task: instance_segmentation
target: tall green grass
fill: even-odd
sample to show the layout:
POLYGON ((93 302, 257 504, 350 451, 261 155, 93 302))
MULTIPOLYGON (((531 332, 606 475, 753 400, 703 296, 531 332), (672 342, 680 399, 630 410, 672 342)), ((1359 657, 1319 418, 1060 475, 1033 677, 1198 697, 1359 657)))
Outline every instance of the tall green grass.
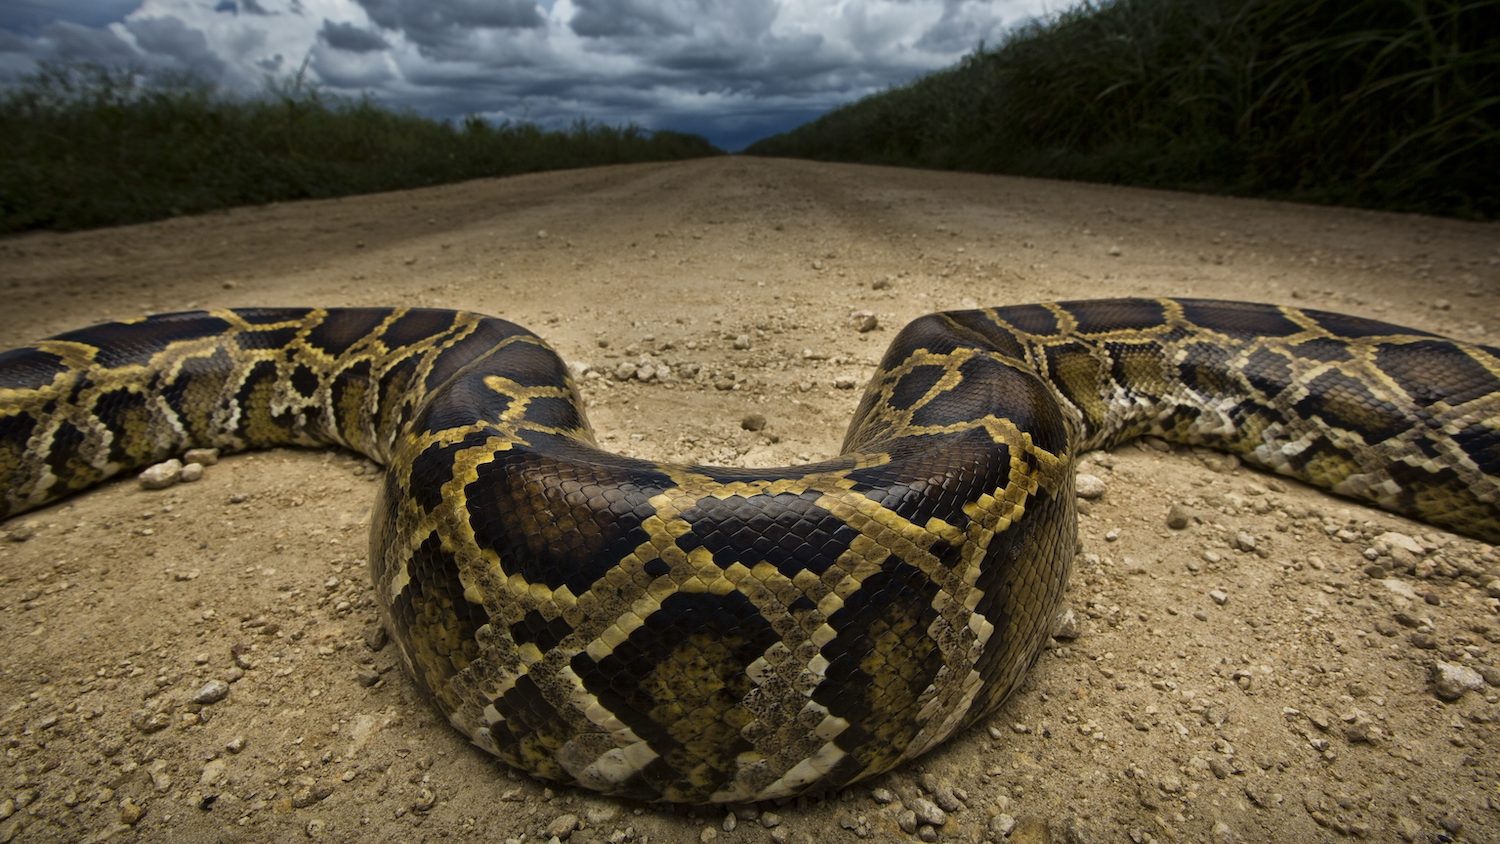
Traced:
POLYGON ((367 99, 332 98, 293 79, 253 98, 234 97, 187 77, 145 83, 130 71, 88 66, 48 66, 0 95, 0 233, 39 228, 71 229, 136 222, 239 205, 417 187, 467 179, 591 165, 690 158, 720 153, 701 136, 579 121, 566 131, 549 131, 527 123, 492 124, 473 118, 454 124, 383 108, 367 99))
POLYGON ((747 153, 994 172, 1157 186, 1494 219, 1500 212, 1500 0, 1100 0, 1022 27, 993 49, 981 47, 954 67, 841 108, 795 130, 757 142, 747 153))

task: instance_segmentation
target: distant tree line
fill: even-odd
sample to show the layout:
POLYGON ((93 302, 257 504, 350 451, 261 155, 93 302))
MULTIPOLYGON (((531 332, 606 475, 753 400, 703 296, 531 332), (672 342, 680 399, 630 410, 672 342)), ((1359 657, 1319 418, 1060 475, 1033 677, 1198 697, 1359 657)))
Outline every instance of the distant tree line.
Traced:
POLYGON ((794 130, 754 143, 749 154, 1005 173, 1154 186, 1492 219, 1500 215, 1500 0, 1100 0, 1019 28, 995 48, 979 48, 954 67, 849 105, 794 130))
POLYGON ((0 95, 0 233, 39 228, 68 229, 130 223, 233 206, 408 188, 486 177, 605 164, 683 159, 722 153, 700 135, 578 121, 562 132, 526 123, 493 124, 474 117, 454 124, 383 107, 369 100, 331 97, 297 80, 274 85, 259 97, 233 97, 201 81, 184 77, 149 80, 127 70, 88 66, 47 66, 0 95))

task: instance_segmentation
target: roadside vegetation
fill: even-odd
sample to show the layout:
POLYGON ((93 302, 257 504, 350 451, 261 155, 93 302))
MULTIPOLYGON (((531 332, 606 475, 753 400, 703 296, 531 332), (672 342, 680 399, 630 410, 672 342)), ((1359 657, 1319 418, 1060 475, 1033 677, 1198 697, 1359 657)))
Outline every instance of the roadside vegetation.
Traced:
POLYGON ((1087 180, 1495 219, 1500 207, 1500 0, 1099 0, 1020 27, 998 46, 980 47, 956 66, 844 107, 796 129, 755 143, 746 153, 1087 180))
POLYGON ((40 228, 71 229, 137 222, 240 205, 391 190, 545 170, 631 162, 673 160, 721 153, 698 135, 603 125, 582 120, 560 132, 525 123, 493 124, 473 117, 455 124, 382 107, 368 100, 331 97, 293 81, 251 98, 232 96, 199 81, 184 78, 146 82, 130 71, 101 68, 48 66, 0 96, 0 233, 40 228))

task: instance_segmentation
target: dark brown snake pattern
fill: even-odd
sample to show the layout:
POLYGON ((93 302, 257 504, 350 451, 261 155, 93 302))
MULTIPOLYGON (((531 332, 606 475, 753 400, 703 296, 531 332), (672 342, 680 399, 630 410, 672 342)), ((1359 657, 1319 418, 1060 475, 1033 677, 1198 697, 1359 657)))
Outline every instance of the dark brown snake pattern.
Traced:
POLYGON ((503 320, 462 312, 396 309, 297 309, 194 312, 90 327, 0 355, 0 517, 13 515, 193 447, 344 446, 387 467, 371 527, 370 566, 385 621, 416 684, 473 743, 536 775, 613 794, 680 802, 738 802, 840 787, 913 758, 1000 705, 1041 651, 1077 549, 1072 476, 1077 455, 1146 434, 1226 450, 1253 464, 1489 543, 1500 543, 1500 351, 1351 316, 1266 305, 1182 299, 1125 299, 1027 305, 926 315, 900 331, 865 392, 838 457, 813 465, 755 470, 655 464, 599 450, 565 365, 536 335, 503 320))

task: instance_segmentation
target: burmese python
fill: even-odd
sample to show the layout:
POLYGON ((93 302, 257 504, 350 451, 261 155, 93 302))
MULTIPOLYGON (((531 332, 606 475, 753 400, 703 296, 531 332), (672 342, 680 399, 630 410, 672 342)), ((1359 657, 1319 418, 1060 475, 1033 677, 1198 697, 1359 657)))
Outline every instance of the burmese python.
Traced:
POLYGON ((620 795, 684 802, 750 801, 838 787, 915 757, 1000 704, 1038 655, 1062 595, 1076 544, 1072 471, 1078 454, 1144 434, 1227 450, 1252 463, 1490 543, 1500 543, 1500 350, 1345 315, 1264 305, 1183 299, 1124 299, 1020 306, 925 315, 899 333, 865 392, 838 457, 812 465, 758 470, 655 464, 597 449, 567 367, 539 337, 503 320, 461 312, 395 309, 263 309, 181 313, 86 328, 0 355, 0 516, 12 515, 195 446, 343 445, 387 466, 371 532, 371 571, 386 623, 415 682, 475 744, 536 775, 620 795))

